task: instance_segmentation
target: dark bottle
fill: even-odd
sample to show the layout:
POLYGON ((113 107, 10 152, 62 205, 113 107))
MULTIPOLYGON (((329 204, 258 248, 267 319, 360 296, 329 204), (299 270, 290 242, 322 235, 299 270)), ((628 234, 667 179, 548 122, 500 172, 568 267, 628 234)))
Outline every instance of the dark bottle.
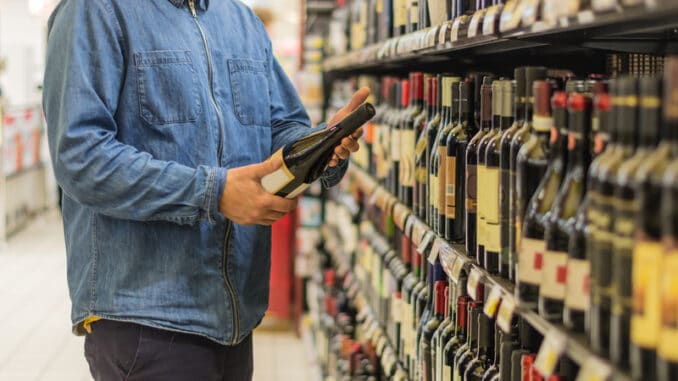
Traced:
MULTIPOLYGON (((678 299, 676 293, 676 271, 678 263, 678 252, 676 248, 678 226, 677 221, 678 211, 677 184, 678 162, 674 157, 667 167, 663 179, 660 220, 666 250, 660 262, 661 291, 660 296, 661 305, 657 367, 657 378, 662 381, 678 379, 678 350, 675 339, 677 334, 678 320, 676 305, 678 299)), ((665 61, 664 72, 664 92, 663 107, 664 123, 670 136, 674 136, 678 126, 678 95, 676 91, 678 80, 678 57, 672 56, 665 61)), ((649 331, 655 330, 653 325, 645 328, 649 331)), ((651 287, 646 291, 651 292, 651 287)))
POLYGON ((639 167, 651 157, 658 141, 660 114, 660 98, 661 85, 658 78, 644 78, 639 81, 639 103, 638 114, 639 118, 633 121, 633 127, 639 139, 639 144, 636 151, 632 157, 620 165, 615 183, 614 197, 615 209, 613 226, 612 249, 612 313, 610 325, 610 357, 614 364, 623 369, 628 369, 630 344, 632 300, 632 262, 637 216, 640 211, 637 192, 639 185, 636 179, 639 167))
POLYGON ((591 238, 591 201, 595 196, 595 183, 600 165, 612 151, 616 149, 616 128, 611 117, 611 96, 607 93, 602 93, 595 96, 595 108, 599 121, 601 129, 607 131, 609 138, 604 151, 599 152, 589 167, 587 185, 588 190, 578 211, 573 231, 569 241, 568 254, 566 292, 563 321, 566 327, 575 332, 590 332, 590 280, 590 271, 591 265, 587 255, 587 247, 591 238))
POLYGON ((431 98, 432 79, 429 74, 424 74, 424 86, 423 90, 424 94, 424 110, 414 120, 414 133, 417 138, 417 143, 414 149, 414 185, 412 197, 412 210, 419 218, 423 217, 425 208, 424 203, 426 195, 426 172, 425 167, 427 141, 426 126, 433 113, 431 106, 431 98))
POLYGON ((499 108, 496 104, 501 102, 500 86, 498 82, 493 80, 492 77, 485 76, 481 87, 480 106, 480 120, 481 130, 487 131, 478 144, 477 153, 477 222, 476 227, 477 253, 476 260, 481 266, 486 267, 485 258, 485 248, 488 237, 486 216, 488 212, 493 212, 493 203, 491 199, 496 198, 498 203, 498 179, 493 171, 490 177, 487 176, 486 169, 486 156, 488 143, 499 133, 499 125, 500 119, 499 108))
POLYGON ((448 184, 446 191, 447 212, 446 239, 451 242, 463 242, 465 237, 465 224, 466 170, 465 161, 467 144, 470 137, 469 133, 473 125, 473 100, 470 96, 473 91, 473 82, 466 80, 460 83, 458 90, 459 119, 455 126, 450 132, 447 143, 447 158, 446 162, 447 172, 447 177, 451 182, 454 178, 454 184, 448 184))
POLYGON ((445 293, 447 289, 447 282, 443 280, 435 282, 435 297, 434 310, 430 319, 424 324, 421 335, 421 339, 419 343, 420 348, 419 351, 421 359, 420 363, 421 367, 420 371, 421 377, 419 377, 425 381, 429 381, 433 379, 433 373, 434 371, 432 353, 432 342, 433 336, 443 320, 445 301, 445 293))
POLYGON ((497 131, 487 142, 485 157, 485 175, 487 183, 486 187, 488 190, 486 198, 485 217, 486 242, 485 253, 485 267, 491 274, 499 274, 504 277, 508 277, 508 258, 501 257, 501 234, 500 217, 501 189, 500 185, 501 173, 500 165, 501 155, 501 140, 505 132, 513 122, 513 86, 510 80, 500 80, 493 83, 493 106, 495 117, 493 123, 497 131), (502 265, 502 259, 507 261, 502 265))
POLYGON ((494 356, 494 333, 491 319, 484 314, 480 314, 478 318, 478 342, 475 351, 475 358, 469 362, 464 370, 464 381, 481 381, 485 372, 489 367, 494 356))
POLYGON ((516 188, 517 176, 517 157, 520 150, 529 137, 532 130, 533 116, 533 81, 542 80, 546 78, 546 68, 542 67, 526 67, 525 72, 525 120, 522 126, 515 133, 511 141, 509 158, 510 162, 509 183, 509 241, 509 258, 517 258, 517 248, 520 247, 519 241, 522 236, 522 227, 518 224, 522 221, 518 218, 519 213, 517 206, 517 202, 518 196, 516 188))
POLYGON ((414 123, 418 116, 424 112, 423 97, 423 73, 419 72, 411 73, 410 85, 412 92, 411 106, 400 131, 401 151, 401 158, 400 162, 401 168, 400 172, 401 174, 400 180, 401 190, 401 201, 410 208, 412 208, 414 179, 414 156, 416 141, 416 136, 417 128, 414 123))
POLYGON ((456 292, 455 288, 456 286, 452 279, 448 279, 448 284, 446 289, 443 318, 433 335, 431 341, 431 362, 432 380, 440 380, 442 377, 442 371, 443 367, 442 360, 442 355, 444 344, 450 338, 454 331, 454 314, 456 310, 456 292))
POLYGON ((577 92, 569 94, 568 101, 569 123, 567 170, 562 184, 554 201, 546 222, 544 236, 546 247, 542 271, 542 278, 539 293, 539 311, 542 316, 551 321, 561 321, 566 289, 566 282, 569 238, 573 231, 577 212, 586 192, 587 173, 590 162, 590 134, 592 102, 589 96, 577 92))
MULTIPOLYGON (((443 369, 442 370, 442 381, 449 381, 454 379, 454 358, 467 339, 467 327, 469 312, 468 307, 473 303, 469 297, 465 295, 457 297, 456 309, 456 318, 455 331, 453 335, 449 340, 445 342, 443 349, 442 358, 443 369)), ((461 292, 465 287, 465 283, 460 280, 459 289, 461 292)))
POLYGON ((468 325, 468 332, 467 339, 464 345, 460 347, 455 355, 454 359, 453 380, 456 381, 463 381, 464 373, 467 366, 475 357, 475 350, 478 344, 478 319, 482 312, 482 304, 476 301, 469 304, 468 325))
POLYGON ((399 196, 399 190, 400 166, 401 153, 400 151, 401 143, 400 133, 404 118, 406 117, 407 109, 409 105, 409 81, 405 80, 401 80, 397 82, 394 90, 396 94, 395 102, 396 110, 391 118, 389 122, 390 132, 389 130, 390 144, 389 150, 390 158, 390 169, 388 177, 388 184, 387 188, 392 195, 399 196))
POLYGON ((508 263, 508 278, 513 280, 515 263, 517 259, 510 256, 509 246, 510 222, 510 204, 512 203, 509 192, 511 180, 510 171, 510 154, 511 142, 515 134, 524 123, 525 115, 525 67, 519 67, 514 70, 514 79, 513 83, 514 93, 514 120, 512 124, 502 135, 500 145, 500 182, 499 186, 500 202, 500 215, 501 263, 508 263))
POLYGON ((333 127, 311 134, 283 147, 271 157, 279 156, 283 162, 282 166, 274 172, 265 176, 261 180, 262 186, 267 192, 288 198, 295 198, 305 190, 313 182, 319 178, 333 155, 334 149, 341 141, 345 137, 351 134, 375 115, 375 109, 371 104, 365 103, 354 111, 333 127))
MULTIPOLYGON (((678 98, 670 89, 675 89, 678 84, 678 60, 672 58, 665 61, 663 115, 661 127, 661 142, 651 155, 639 168, 636 177, 639 208, 641 212, 637 216, 632 265, 633 308, 631 320, 631 345, 630 352, 631 374, 633 379, 653 381, 658 379, 656 370, 658 347, 661 341, 661 276, 663 267, 664 249, 662 242, 662 221, 657 217, 665 207, 660 203, 663 176, 669 163, 673 163, 678 155, 678 98)), ((648 102, 662 104, 660 98, 648 102)))
MULTIPOLYGON (((435 288, 436 283, 445 279, 445 274, 439 259, 432 264, 427 261, 428 272, 427 285, 425 289, 420 292, 418 301, 416 314, 418 318, 416 321, 416 329, 414 346, 416 347, 416 363, 415 378, 420 377, 423 369, 424 354, 421 351, 422 347, 421 342, 423 338, 424 329, 428 322, 433 318, 434 312, 434 303, 436 299, 435 288)), ((429 360, 430 358, 430 337, 427 346, 429 360)))
POLYGON ((438 233, 438 226, 437 226, 439 211, 438 205, 439 195, 438 197, 440 181, 438 148, 441 134, 446 122, 446 115, 445 99, 446 93, 445 88, 449 83, 448 76, 440 76, 438 84, 438 92, 439 96, 437 105, 439 118, 438 126, 435 133, 429 154, 428 172, 429 180, 429 214, 428 223, 430 227, 434 232, 438 233))
POLYGON ((421 315, 420 304, 422 311, 427 298, 428 264, 423 254, 418 253, 419 269, 417 282, 414 287, 410 296, 409 308, 410 320, 408 323, 408 342, 406 346, 409 356, 409 364, 407 365, 411 378, 414 378, 417 370, 417 354, 418 350, 417 339, 417 329, 421 315))
POLYGON ((564 178, 567 164, 567 147, 568 133, 567 126, 568 122, 567 101, 568 96, 566 92, 556 92, 552 98, 553 120, 553 126, 551 130, 551 147, 549 151, 549 162, 545 173, 527 206, 523 223, 523 235, 519 252, 519 267, 517 271, 517 291, 520 300, 529 302, 534 307, 538 297, 541 280, 541 267, 535 269, 535 260, 541 261, 545 251, 544 233, 548 215, 564 178))
POLYGON ((393 36, 396 37, 403 35, 407 33, 408 9, 408 0, 393 0, 392 6, 393 18, 393 36))
MULTIPOLYGON (((472 137, 466 148, 466 181, 465 185, 466 191, 466 241, 467 255, 474 258, 479 261, 478 234, 477 228, 478 202, 477 198, 478 194, 478 149, 483 138, 491 131, 491 117, 486 120, 484 118, 480 129, 476 129, 474 122, 472 127, 467 131, 467 135, 472 137)), ((491 104, 491 78, 486 76, 481 87, 481 93, 490 95, 482 98, 482 99, 491 104)))
POLYGON ((390 85, 389 94, 390 92, 388 114, 384 116, 382 127, 382 140, 384 156, 384 165, 383 172, 384 186, 390 191, 393 187, 393 176, 392 139, 393 126, 399 115, 399 110, 400 106, 399 101, 400 96, 399 89, 399 79, 394 79, 390 85))
POLYGON ((435 376, 435 380, 443 381, 445 375, 445 347, 455 336, 458 330, 459 316, 459 301, 468 302, 461 285, 464 285, 461 280, 456 284, 450 279, 449 283, 448 316, 448 323, 443 322, 439 328, 440 334, 436 351, 436 356, 434 356, 435 376))
POLYGON ((495 376, 499 376, 499 371, 501 352, 501 345, 505 340, 506 335, 500 328, 495 326, 494 329, 494 339, 493 358, 491 359, 491 363, 485 370, 482 376, 481 381, 491 381, 495 376))
MULTIPOLYGON (((529 356, 534 357, 540 346, 540 334, 526 321, 524 319, 520 319, 518 323, 518 332, 519 338, 517 347, 513 351, 510 358, 511 364, 511 381, 518 381, 529 380, 529 378, 523 378, 524 373, 523 372, 522 361, 524 357, 529 356)), ((528 372, 527 375, 530 377, 528 372)))
POLYGON ((440 92, 441 88, 439 85, 443 76, 439 75, 433 79, 432 83, 433 111, 433 116, 428 124, 426 128, 427 140, 427 145, 425 153, 426 181, 426 208, 424 220, 431 228, 433 225, 433 217, 434 212, 433 207, 433 202, 437 188, 436 179, 437 173, 432 173, 431 162, 437 141, 436 139, 441 120, 440 105, 440 92))
POLYGON ((616 113, 619 143, 615 155, 610 157, 607 162, 601 164, 596 182, 595 218, 591 220, 593 227, 591 245, 591 251, 587 253, 591 262, 591 343, 593 350, 601 354, 607 355, 609 350, 609 342, 612 287, 611 279, 612 253, 612 245, 611 238, 614 207, 612 200, 614 193, 614 180, 617 176, 620 164, 634 153, 634 136, 635 112, 637 105, 637 80, 630 78, 623 78, 616 80, 617 93, 612 95, 613 109, 616 113))
POLYGON ((452 97, 453 88, 458 89, 460 77, 448 77, 444 79, 443 94, 443 106, 445 118, 441 124, 438 140, 438 147, 435 155, 436 161, 438 183, 437 198, 438 220, 436 224, 436 231, 439 236, 444 237, 445 235, 447 216, 447 199, 446 192, 451 180, 454 185, 454 179, 450 180, 447 176, 447 142, 450 134, 458 120, 458 95, 456 102, 456 109, 453 105, 452 97))
MULTIPOLYGON (((399 346, 402 350, 399 354, 400 361, 409 366, 409 361, 411 354, 411 333, 413 325, 413 305, 412 301, 420 283, 419 279, 421 271, 421 255, 414 250, 410 250, 411 254, 411 266, 412 270, 408 273, 403 281, 401 307, 402 318, 401 327, 401 342, 399 346)), ((411 236, 413 228, 410 228, 410 236, 411 236)))

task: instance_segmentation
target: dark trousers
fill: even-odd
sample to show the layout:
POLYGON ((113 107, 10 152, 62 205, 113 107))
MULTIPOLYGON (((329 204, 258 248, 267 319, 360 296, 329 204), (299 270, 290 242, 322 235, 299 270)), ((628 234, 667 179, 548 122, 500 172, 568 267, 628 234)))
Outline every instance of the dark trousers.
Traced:
POLYGON ((108 320, 101 320, 92 324, 92 332, 85 337, 85 356, 88 362, 92 376, 98 381, 142 380, 147 381, 192 381, 196 380, 233 381, 251 381, 253 372, 253 354, 251 333, 242 343, 235 346, 223 346, 199 336, 172 332, 129 323, 125 323, 108 320))

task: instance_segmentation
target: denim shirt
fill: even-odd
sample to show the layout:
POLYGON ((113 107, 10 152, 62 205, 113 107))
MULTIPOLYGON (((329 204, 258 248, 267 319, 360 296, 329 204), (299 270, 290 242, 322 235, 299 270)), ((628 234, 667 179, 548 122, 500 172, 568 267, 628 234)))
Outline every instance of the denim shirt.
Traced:
MULTIPOLYGON (((221 214, 218 207, 228 169, 261 162, 284 145, 314 131, 294 88, 273 56, 266 31, 251 10, 237 0, 197 0, 195 17, 184 0, 63 0, 50 18, 44 101, 50 150, 58 183, 63 189, 63 215, 68 261, 68 276, 74 331, 82 333, 82 322, 91 317, 128 321, 169 330, 200 335, 222 344, 233 345, 246 337, 262 318, 268 302, 271 240, 269 227, 235 225, 221 214)), ((335 185, 345 173, 345 163, 327 170, 322 179, 325 186, 335 185)))

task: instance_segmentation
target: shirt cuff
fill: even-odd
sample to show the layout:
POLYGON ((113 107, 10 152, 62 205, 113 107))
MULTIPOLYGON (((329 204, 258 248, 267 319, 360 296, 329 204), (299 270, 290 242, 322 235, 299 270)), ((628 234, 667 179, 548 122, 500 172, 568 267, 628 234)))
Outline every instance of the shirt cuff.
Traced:
POLYGON ((334 167, 329 167, 325 170, 321 176, 321 182, 325 188, 329 188, 334 186, 339 183, 345 174, 347 170, 349 161, 347 160, 340 159, 338 165, 334 167))
POLYGON ((213 224, 224 218, 224 217, 219 208, 220 200, 224 190, 227 176, 227 168, 212 168, 210 171, 208 176, 204 210, 206 210, 208 221, 213 224))

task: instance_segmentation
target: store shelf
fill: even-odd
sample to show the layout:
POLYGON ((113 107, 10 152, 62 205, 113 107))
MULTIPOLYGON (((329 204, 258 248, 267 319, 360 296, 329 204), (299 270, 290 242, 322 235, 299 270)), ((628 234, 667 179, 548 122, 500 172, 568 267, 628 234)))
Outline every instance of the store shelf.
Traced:
MULTIPOLYGON (((551 323, 540 316, 535 312, 520 305, 514 294, 515 288, 513 283, 506 279, 501 278, 491 274, 477 264, 473 258, 467 256, 464 246, 448 244, 443 238, 436 235, 431 228, 413 214, 405 205, 392 201, 396 197, 382 187, 366 172, 353 164, 348 170, 348 177, 365 195, 373 200, 377 198, 391 200, 391 202, 375 202, 376 206, 387 205, 405 209, 413 221, 413 233, 409 238, 418 244, 422 237, 433 234, 436 238, 434 246, 438 256, 447 275, 453 280, 458 279, 460 271, 464 271, 468 274, 475 273, 475 277, 485 288, 485 295, 490 294, 493 289, 497 288, 501 293, 501 302, 516 306, 511 314, 520 316, 545 337, 549 335, 557 336, 565 341, 564 354, 570 359, 582 367, 589 366, 593 363, 598 368, 605 368, 614 373, 614 380, 630 380, 629 375, 618 370, 606 360, 596 355, 587 344, 586 339, 583 334, 574 334, 561 325, 551 323)), ((338 201, 346 206, 346 201, 338 201)), ((346 200, 343 197, 336 200, 346 200)), ((388 213, 392 212, 383 210, 388 213)))
POLYGON ((555 20, 550 24, 540 21, 525 29, 479 36, 433 46, 427 36, 428 30, 421 31, 391 39, 340 56, 328 57, 323 64, 324 70, 329 73, 347 72, 351 73, 374 70, 381 71, 418 64, 441 62, 475 60, 483 57, 492 58, 498 55, 511 52, 522 53, 531 49, 535 55, 541 56, 552 53, 573 53, 580 52, 584 49, 595 49, 662 54, 676 51, 678 40, 678 1, 661 1, 660 4, 597 14, 592 11, 582 11, 577 16, 555 20))

